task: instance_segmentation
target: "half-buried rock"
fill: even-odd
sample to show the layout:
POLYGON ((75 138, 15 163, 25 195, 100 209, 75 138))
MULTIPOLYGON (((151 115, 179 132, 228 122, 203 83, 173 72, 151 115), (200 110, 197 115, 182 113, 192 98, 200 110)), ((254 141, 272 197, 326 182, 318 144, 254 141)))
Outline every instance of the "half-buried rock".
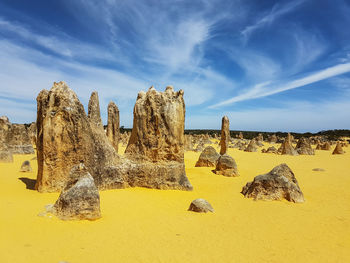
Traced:
POLYGON ((215 167, 216 164, 220 156, 212 146, 207 146, 200 155, 195 167, 215 167))
POLYGON ((69 180, 64 188, 61 193, 58 199, 52 208, 51 212, 59 218, 63 220, 95 220, 101 217, 100 208, 100 198, 98 190, 94 182, 94 180, 84 165, 82 163, 78 165, 73 167, 71 171, 69 180))
POLYGON ((200 198, 193 200, 189 207, 188 211, 198 212, 201 213, 214 212, 214 210, 210 203, 207 200, 200 198))
POLYGON ((30 163, 27 159, 26 161, 23 162, 21 166, 20 172, 31 172, 32 170, 30 163))
POLYGON ((285 164, 281 164, 273 168, 269 173, 262 175, 256 176, 252 182, 248 182, 243 188, 241 193, 248 198, 252 198, 255 200, 280 200, 285 199, 291 202, 300 203, 305 202, 304 197, 302 192, 299 187, 298 183, 293 173, 289 167, 285 164))
POLYGON ((220 156, 217 162, 215 170, 212 171, 216 174, 223 175, 229 177, 234 177, 239 176, 239 175, 236 162, 235 161, 232 157, 226 154, 220 156))

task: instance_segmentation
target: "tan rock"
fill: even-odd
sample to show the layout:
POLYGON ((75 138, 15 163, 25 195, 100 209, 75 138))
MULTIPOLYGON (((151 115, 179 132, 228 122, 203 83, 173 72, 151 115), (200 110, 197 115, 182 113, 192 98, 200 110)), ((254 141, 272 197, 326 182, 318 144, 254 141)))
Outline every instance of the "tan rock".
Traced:
POLYGON ((257 152, 258 148, 257 143, 256 145, 256 140, 254 139, 253 138, 245 149, 244 151, 247 152, 257 152))
POLYGON ((291 202, 300 203, 304 202, 304 197, 293 172, 291 170, 286 164, 281 164, 272 169, 269 173, 262 175, 256 176, 252 182, 248 182, 243 188, 241 193, 248 198, 252 198, 255 200, 280 200, 285 199, 291 202))
POLYGON ((58 199, 50 212, 54 214, 58 217, 63 220, 95 220, 101 217, 100 206, 100 198, 98 190, 94 182, 93 178, 83 164, 81 164, 72 168, 67 182, 58 199))
POLYGON ((228 147, 230 139, 229 118, 226 116, 225 115, 222 119, 221 133, 220 148, 221 146, 220 153, 221 155, 226 154, 228 147))
POLYGON ((215 167, 218 160, 220 156, 212 146, 207 146, 200 155, 198 160, 195 165, 195 167, 215 167))
POLYGON ((332 154, 334 155, 335 154, 344 154, 345 152, 343 150, 340 142, 337 142, 336 146, 332 154))
POLYGON ((117 152, 118 152, 118 148, 120 135, 119 126, 120 119, 119 118, 119 110, 117 106, 114 102, 111 101, 108 105, 108 113, 107 132, 107 136, 112 145, 116 151, 117 152))
POLYGON ((308 139, 303 137, 301 138, 300 138, 296 146, 296 151, 301 155, 314 155, 315 153, 311 146, 311 145, 308 139))
POLYGON ((239 176, 239 175, 236 162, 235 161, 232 157, 226 154, 220 156, 216 164, 216 168, 212 171, 216 174, 223 175, 229 177, 234 177, 239 176))
POLYGON ((87 116, 84 109, 77 96, 64 82, 55 83, 50 91, 44 90, 40 92, 37 98, 38 109, 37 116, 37 126, 38 132, 37 145, 38 171, 36 187, 40 192, 51 192, 61 190, 67 182, 70 171, 74 165, 83 162, 95 180, 95 183, 101 188, 108 188, 111 186, 105 184, 103 177, 112 177, 113 169, 117 163, 118 157, 113 147, 109 143, 102 126, 98 124, 98 117, 90 103, 90 120, 87 116))
POLYGON ((282 155, 298 155, 297 151, 296 151, 292 145, 292 137, 289 132, 288 134, 284 141, 279 149, 279 153, 280 151, 282 155))

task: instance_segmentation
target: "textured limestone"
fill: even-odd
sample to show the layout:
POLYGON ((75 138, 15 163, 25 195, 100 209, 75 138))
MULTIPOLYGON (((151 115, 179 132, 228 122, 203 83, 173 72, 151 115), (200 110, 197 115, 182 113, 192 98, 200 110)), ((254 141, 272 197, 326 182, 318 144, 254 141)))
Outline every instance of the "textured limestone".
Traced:
POLYGON ((94 182, 93 177, 89 173, 85 166, 82 163, 78 165, 73 167, 70 173, 69 178, 58 199, 50 212, 54 214, 59 218, 63 220, 95 220, 101 217, 100 206, 100 198, 98 190, 94 182))
POLYGON ((50 192, 62 190, 69 179, 69 173, 73 166, 82 162, 93 178, 96 186, 100 189, 122 188, 132 186, 137 186, 161 189, 170 189, 191 190, 192 186, 186 177, 184 159, 184 127, 185 107, 183 99, 183 91, 175 92, 169 86, 165 92, 157 92, 153 87, 146 93, 140 93, 136 102, 134 110, 134 125, 126 152, 123 157, 118 155, 110 143, 100 122, 97 92, 92 94, 89 105, 89 118, 86 114, 82 105, 75 94, 64 82, 55 83, 50 91, 44 90, 40 92, 37 98, 38 107, 37 120, 37 147, 38 171, 36 187, 40 192, 50 192))
POLYGON ((298 155, 297 151, 293 148, 292 143, 292 137, 289 132, 288 134, 278 151, 281 152, 282 155, 298 155))
POLYGON ((214 210, 210 203, 207 200, 200 198, 193 200, 190 205, 188 210, 190 211, 197 212, 201 213, 214 212, 214 210))
POLYGON ((255 200, 280 200, 285 199, 291 202, 300 203, 304 202, 304 198, 303 194, 293 173, 289 167, 285 164, 281 164, 273 168, 269 173, 262 175, 256 176, 252 182, 248 182, 243 188, 241 193, 248 198, 252 198, 255 200))
POLYGON ((337 142, 336 146, 332 154, 334 155, 337 154, 344 154, 345 152, 343 150, 340 142, 337 142))
POLYGON ((220 156, 212 146, 207 146, 200 155, 198 160, 195 165, 195 167, 215 167, 218 159, 219 159, 220 156))
POLYGON ((93 177, 97 186, 101 188, 110 188, 110 182, 103 177, 108 178, 113 177, 113 170, 118 160, 118 156, 113 148, 108 141, 102 126, 97 123, 98 116, 90 103, 90 118, 87 117, 83 106, 76 95, 64 82, 54 83, 51 91, 42 90, 37 97, 37 145, 38 171, 36 187, 40 192, 51 192, 60 190, 66 185, 71 168, 78 163, 83 162, 93 177))
POLYGON ((139 92, 136 103, 135 102, 133 128, 129 142, 125 152, 127 158, 137 164, 139 170, 138 174, 149 173, 144 177, 140 177, 127 178, 130 185, 137 186, 141 186, 164 189, 171 189, 192 190, 192 186, 188 180, 185 173, 184 156, 184 131, 185 107, 182 90, 175 92, 171 86, 168 86, 164 92, 158 92, 152 87, 146 92, 139 92))
POLYGON ((228 147, 230 139, 230 138, 229 120, 227 116, 224 116, 222 119, 221 134, 220 147, 220 153, 221 155, 226 154, 228 147))
POLYGON ((116 151, 117 152, 118 152, 118 148, 120 135, 119 126, 120 125, 119 110, 117 106, 114 102, 110 102, 108 105, 108 113, 107 132, 107 136, 112 145, 116 151))
POLYGON ((257 152, 258 148, 258 147, 256 143, 256 139, 252 139, 248 145, 245 149, 244 151, 247 152, 257 152))
POLYGON ((222 175, 229 177, 234 177, 239 176, 239 175, 236 162, 235 161, 232 157, 226 154, 220 156, 217 162, 215 170, 212 171, 217 174, 222 175))
POLYGON ((88 105, 88 118, 91 124, 94 125, 99 128, 103 127, 103 126, 100 114, 100 110, 98 93, 95 91, 91 93, 90 99, 88 105))
POLYGON ((301 155, 314 155, 315 153, 311 146, 310 141, 308 139, 304 138, 300 138, 296 146, 296 151, 301 155))

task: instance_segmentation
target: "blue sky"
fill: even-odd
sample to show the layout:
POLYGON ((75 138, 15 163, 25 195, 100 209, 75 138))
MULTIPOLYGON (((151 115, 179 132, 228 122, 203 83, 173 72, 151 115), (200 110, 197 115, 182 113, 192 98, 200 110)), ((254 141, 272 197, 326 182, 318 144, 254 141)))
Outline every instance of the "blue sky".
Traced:
POLYGON ((190 1, 92 0, 31 1, 0 0, 0 115, 7 115, 12 122, 30 122, 36 120, 36 96, 42 88, 50 89, 54 81, 64 80, 77 94, 86 107, 91 92, 95 90, 99 92, 102 119, 106 122, 106 107, 110 100, 116 101, 121 113, 121 126, 132 127, 132 110, 139 90, 147 90, 153 84, 157 90, 164 90, 167 85, 173 85, 176 90, 181 89, 185 90, 186 116, 186 128, 220 129, 222 115, 229 115, 231 130, 292 131, 301 132, 350 127, 350 1, 340 0, 304 0, 282 1, 256 0, 226 1, 194 0, 190 1))

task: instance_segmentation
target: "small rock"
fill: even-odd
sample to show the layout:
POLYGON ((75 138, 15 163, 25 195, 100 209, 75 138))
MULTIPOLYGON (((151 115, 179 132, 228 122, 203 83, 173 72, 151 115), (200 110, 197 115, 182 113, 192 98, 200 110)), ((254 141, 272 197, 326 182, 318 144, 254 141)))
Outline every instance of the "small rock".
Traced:
POLYGON ((190 211, 197 212, 201 213, 214 212, 214 210, 210 203, 204 199, 200 198, 192 201, 188 210, 190 211))
POLYGON ((23 172, 31 172, 32 170, 30 163, 27 159, 26 161, 25 161, 22 163, 20 171, 23 172))
POLYGON ((321 168, 316 168, 312 169, 312 171, 325 171, 325 169, 321 168))
POLYGON ((230 177, 234 177, 239 176, 239 175, 236 162, 235 161, 232 157, 226 154, 220 156, 217 162, 215 170, 213 170, 214 173, 230 177))
POLYGON ((216 163, 220 156, 212 146, 207 146, 200 155, 198 160, 196 164, 195 163, 195 167, 215 167, 216 163))

